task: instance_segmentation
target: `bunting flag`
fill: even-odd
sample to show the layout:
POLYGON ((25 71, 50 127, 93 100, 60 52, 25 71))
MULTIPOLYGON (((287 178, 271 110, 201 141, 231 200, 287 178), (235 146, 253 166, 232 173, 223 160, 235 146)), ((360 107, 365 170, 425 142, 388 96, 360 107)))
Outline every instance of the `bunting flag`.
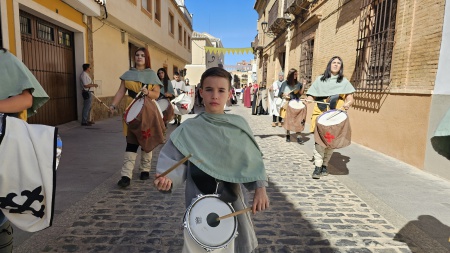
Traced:
POLYGON ((204 47, 206 52, 206 53, 221 54, 231 54, 229 53, 236 54, 245 54, 252 53, 253 55, 253 50, 251 47, 245 48, 224 48, 208 47, 204 47))

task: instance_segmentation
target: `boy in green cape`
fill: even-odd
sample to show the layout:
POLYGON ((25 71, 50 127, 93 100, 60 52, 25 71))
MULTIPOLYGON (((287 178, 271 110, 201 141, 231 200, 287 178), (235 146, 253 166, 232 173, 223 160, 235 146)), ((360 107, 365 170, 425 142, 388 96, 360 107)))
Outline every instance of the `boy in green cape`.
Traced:
MULTIPOLYGON (((250 191, 254 191, 253 203, 251 208, 254 215, 258 211, 263 211, 269 207, 269 200, 266 192, 267 178, 261 152, 245 119, 241 116, 224 113, 224 106, 231 95, 231 75, 224 69, 216 67, 207 70, 202 74, 200 93, 205 105, 205 112, 187 120, 171 134, 170 138, 161 151, 158 159, 156 177, 154 184, 160 191, 171 191, 186 182, 185 191, 185 204, 187 208, 200 193, 204 195, 217 193, 224 197, 228 195, 224 202, 230 202, 236 212, 246 208, 244 194, 241 189, 241 184, 250 191), (182 164, 173 171, 163 177, 158 176, 187 155, 192 155, 187 163, 182 164)), ((238 234, 227 247, 213 252, 252 252, 257 246, 257 240, 249 212, 237 216, 238 234)), ((185 228, 183 252, 199 252, 204 249, 194 241, 185 228)))

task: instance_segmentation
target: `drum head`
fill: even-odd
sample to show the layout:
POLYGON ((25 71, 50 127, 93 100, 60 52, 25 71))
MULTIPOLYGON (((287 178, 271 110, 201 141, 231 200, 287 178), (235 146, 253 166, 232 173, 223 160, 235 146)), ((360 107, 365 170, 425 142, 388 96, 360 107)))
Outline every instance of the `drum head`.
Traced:
POLYGON ((125 121, 128 123, 134 120, 138 115, 142 109, 144 103, 144 99, 142 97, 141 99, 135 100, 130 106, 125 116, 125 121))
POLYGON ((187 224, 187 228, 192 238, 202 246, 211 249, 225 247, 234 237, 237 230, 237 220, 236 216, 225 219, 219 221, 215 221, 216 218, 235 212, 232 206, 222 201, 215 195, 206 195, 199 198, 193 202, 186 212, 185 221, 187 224))
POLYGON ((305 104, 301 101, 297 100, 293 99, 295 100, 290 100, 288 104, 289 106, 290 107, 296 109, 301 109, 305 108, 305 104))
POLYGON ((161 110, 161 111, 165 111, 168 107, 169 105, 169 101, 166 99, 164 98, 157 101, 157 102, 161 110))
POLYGON ((347 113, 344 112, 339 110, 330 110, 326 112, 319 116, 317 123, 324 126, 330 126, 339 124, 346 120, 348 118, 347 113))

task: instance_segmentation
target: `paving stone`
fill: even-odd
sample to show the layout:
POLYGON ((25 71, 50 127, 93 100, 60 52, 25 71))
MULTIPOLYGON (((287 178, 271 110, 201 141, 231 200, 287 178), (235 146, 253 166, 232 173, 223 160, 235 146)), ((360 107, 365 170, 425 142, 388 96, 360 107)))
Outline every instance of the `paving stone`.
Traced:
MULTIPOLYGON (((416 252, 414 247, 393 239, 399 230, 368 205, 332 175, 315 180, 310 177, 315 165, 311 161, 311 156, 303 152, 296 143, 286 143, 284 139, 284 128, 271 128, 271 116, 252 116, 249 109, 233 105, 230 112, 244 116, 255 134, 255 138, 263 153, 269 184, 267 190, 271 203, 270 209, 252 216, 259 244, 254 253, 364 253, 368 252, 389 253, 407 253, 416 252)), ((154 189, 150 180, 144 181, 139 180, 139 174, 136 168, 130 187, 122 190, 116 186, 118 176, 108 179, 103 186, 107 189, 102 195, 91 195, 87 197, 95 200, 92 206, 84 208, 81 202, 78 207, 84 210, 69 223, 70 225, 50 239, 36 252, 106 252, 110 253, 159 252, 181 253, 183 239, 184 194, 183 189, 175 189, 172 194, 163 194, 154 189)), ((160 147, 154 150, 153 157, 158 157, 160 147)), ((152 166, 156 166, 156 159, 152 160, 152 166)), ((18 253, 26 252, 19 249, 18 253)))

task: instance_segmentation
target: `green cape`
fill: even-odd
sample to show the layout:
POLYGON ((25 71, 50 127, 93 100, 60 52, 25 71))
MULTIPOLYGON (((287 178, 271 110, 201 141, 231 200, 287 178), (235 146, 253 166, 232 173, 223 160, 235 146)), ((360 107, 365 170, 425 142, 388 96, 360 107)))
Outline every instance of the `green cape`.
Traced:
POLYGON ((25 65, 11 53, 0 50, 0 75, 1 79, 0 90, 0 101, 20 94, 25 90, 30 89, 33 99, 32 106, 27 111, 27 116, 29 117, 35 114, 37 109, 50 99, 49 97, 35 77, 25 65))
POLYGON ((431 139, 431 143, 436 152, 450 160, 450 109, 449 109, 439 124, 435 132, 433 137, 431 139))
POLYGON ((322 81, 319 79, 323 76, 319 76, 312 84, 308 90, 306 94, 315 97, 326 97, 339 94, 350 94, 355 92, 355 90, 351 83, 344 77, 340 83, 337 82, 337 76, 332 76, 325 81, 322 81))
POLYGON ((203 171, 214 178, 233 183, 243 183, 263 180, 267 180, 266 174, 261 152, 245 119, 241 116, 228 114, 219 114, 201 113, 192 119, 188 119, 171 134, 170 138, 177 149, 185 156, 192 154, 190 161, 203 171))
POLYGON ((131 81, 135 81, 150 85, 158 85, 163 86, 162 82, 160 80, 154 71, 150 69, 138 70, 134 68, 131 68, 131 69, 125 72, 120 78, 122 80, 131 81))

